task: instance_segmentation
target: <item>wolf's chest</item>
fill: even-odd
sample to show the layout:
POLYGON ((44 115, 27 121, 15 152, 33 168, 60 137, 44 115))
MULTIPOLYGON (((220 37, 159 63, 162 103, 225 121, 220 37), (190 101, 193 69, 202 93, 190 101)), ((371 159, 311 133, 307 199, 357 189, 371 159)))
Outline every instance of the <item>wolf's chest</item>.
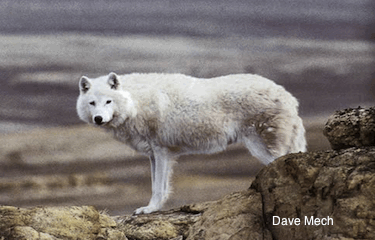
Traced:
POLYGON ((144 136, 132 131, 129 131, 129 129, 119 127, 121 128, 113 129, 112 130, 115 138, 120 141, 124 143, 133 149, 139 152, 140 153, 145 154, 149 156, 152 155, 152 152, 150 143, 148 139, 144 136))

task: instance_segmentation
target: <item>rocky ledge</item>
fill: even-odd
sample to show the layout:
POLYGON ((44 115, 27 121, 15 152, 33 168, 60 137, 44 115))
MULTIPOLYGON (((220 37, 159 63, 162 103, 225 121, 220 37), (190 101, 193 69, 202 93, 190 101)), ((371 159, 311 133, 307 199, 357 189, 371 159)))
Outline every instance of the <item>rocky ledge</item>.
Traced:
POLYGON ((325 132, 335 150, 290 154, 278 159, 262 170, 247 190, 230 194, 217 201, 188 205, 167 211, 144 215, 130 216, 109 216, 103 212, 99 212, 93 207, 51 207, 19 208, 8 206, 0 206, 0 239, 149 239, 249 239, 375 239, 375 146, 371 146, 375 135, 373 124, 373 109, 349 109, 342 112, 338 112, 328 120, 325 132), (351 140, 348 145, 348 139, 360 138, 361 140, 351 140))

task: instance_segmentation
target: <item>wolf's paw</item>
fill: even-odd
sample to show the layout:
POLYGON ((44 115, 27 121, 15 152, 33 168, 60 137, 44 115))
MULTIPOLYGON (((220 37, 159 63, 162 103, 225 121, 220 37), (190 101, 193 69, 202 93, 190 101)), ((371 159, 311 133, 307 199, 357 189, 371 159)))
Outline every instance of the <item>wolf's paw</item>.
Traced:
POLYGON ((144 207, 139 208, 134 211, 133 215, 146 214, 148 214, 156 211, 160 209, 154 206, 146 206, 144 207))

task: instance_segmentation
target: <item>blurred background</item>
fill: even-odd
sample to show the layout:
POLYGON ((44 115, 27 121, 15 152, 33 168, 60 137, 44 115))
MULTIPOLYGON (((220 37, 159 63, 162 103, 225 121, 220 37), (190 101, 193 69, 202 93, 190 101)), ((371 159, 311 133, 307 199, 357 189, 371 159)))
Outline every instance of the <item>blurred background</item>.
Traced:
MULTIPOLYGON (((324 150, 330 148, 321 131, 328 116, 338 109, 361 106, 366 107, 374 105, 375 61, 375 2, 371 0, 235 0, 231 1, 213 0, 77 0, 62 1, 52 0, 0 0, 0 205, 20 206, 92 205, 113 215, 130 213, 136 208, 147 204, 151 194, 150 175, 148 159, 134 152, 99 129, 87 126, 78 119, 75 108, 80 76, 96 77, 114 71, 119 74, 135 72, 151 72, 180 73, 206 78, 235 73, 256 73, 271 79, 282 85, 300 100, 300 112, 306 128, 309 150, 324 150)), ((251 180, 263 166, 240 146, 233 146, 225 153, 206 156, 190 156, 181 158, 175 168, 173 183, 175 191, 165 208, 177 207, 183 204, 217 199, 230 192, 244 190, 250 186, 251 180)))

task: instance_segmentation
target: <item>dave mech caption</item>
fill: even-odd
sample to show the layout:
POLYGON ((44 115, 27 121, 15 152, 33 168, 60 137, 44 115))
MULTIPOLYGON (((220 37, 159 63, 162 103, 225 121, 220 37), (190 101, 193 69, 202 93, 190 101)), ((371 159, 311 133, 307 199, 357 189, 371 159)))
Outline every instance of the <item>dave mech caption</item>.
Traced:
MULTIPOLYGON (((333 225, 333 218, 332 218, 328 216, 325 218, 316 218, 313 216, 309 217, 305 216, 304 219, 304 225, 318 226, 323 225, 323 226, 328 225, 333 225)), ((301 219, 299 218, 281 218, 278 216, 273 216, 272 226, 273 225, 277 225, 286 226, 297 225, 297 226, 301 225, 301 219)))

